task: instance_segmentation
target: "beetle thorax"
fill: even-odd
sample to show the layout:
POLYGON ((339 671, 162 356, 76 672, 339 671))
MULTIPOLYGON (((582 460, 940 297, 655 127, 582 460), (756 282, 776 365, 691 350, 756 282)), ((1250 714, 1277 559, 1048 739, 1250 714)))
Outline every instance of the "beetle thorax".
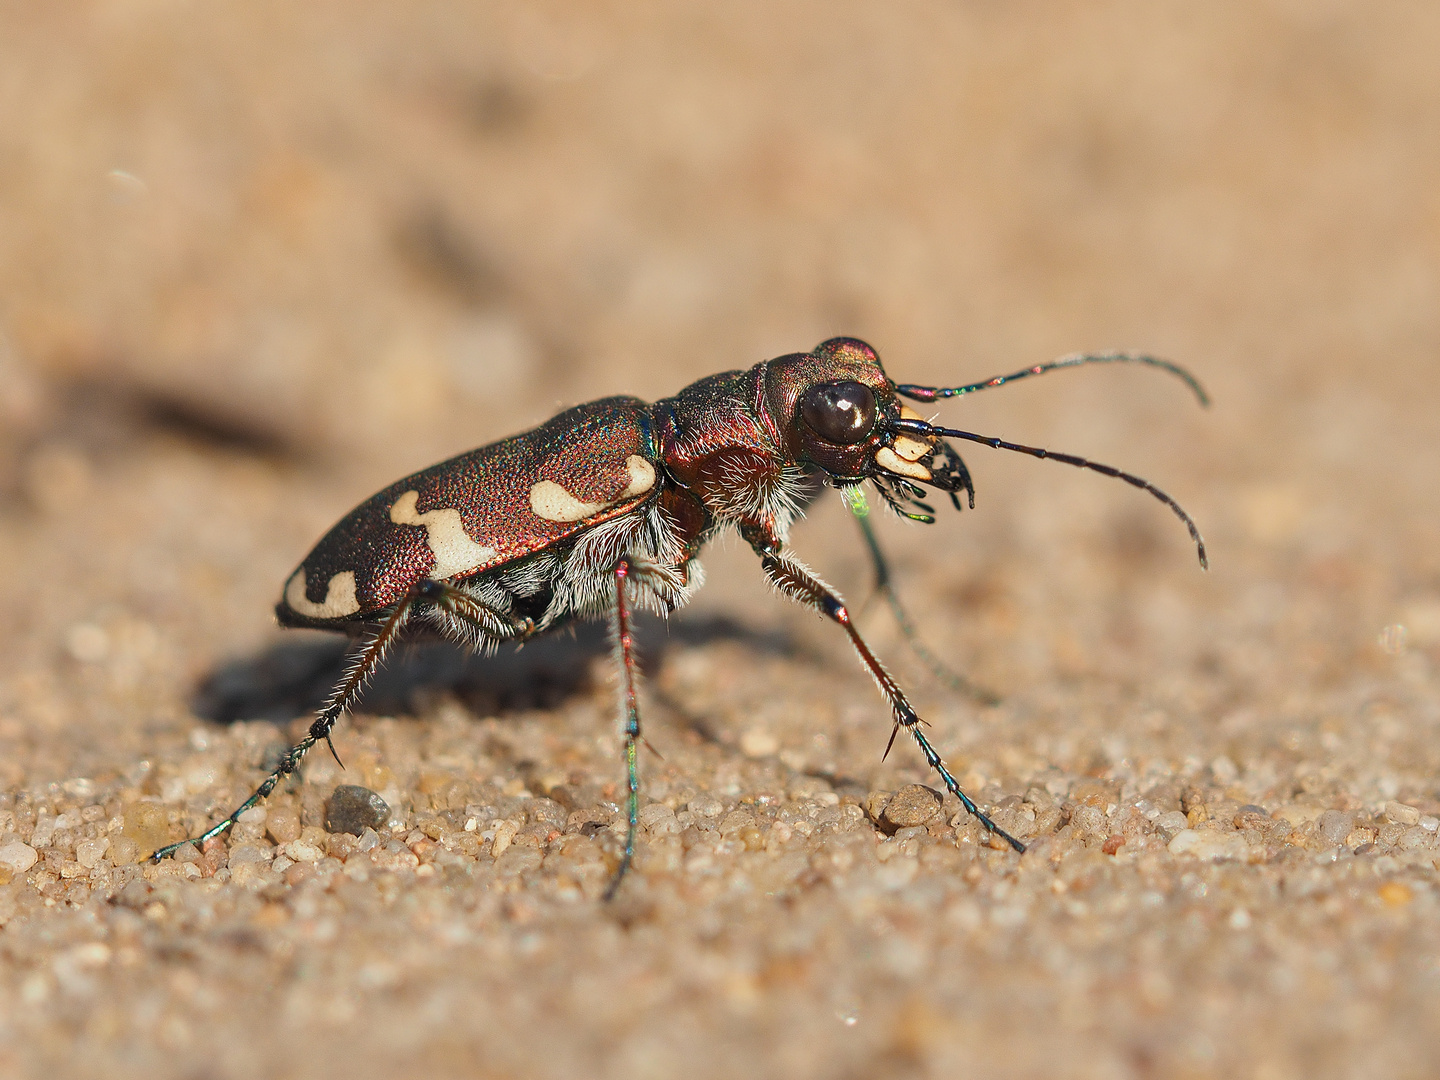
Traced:
POLYGON ((656 433, 667 472, 675 482, 699 500, 719 524, 759 525, 782 539, 801 506, 806 470, 784 453, 775 421, 765 413, 763 365, 743 372, 731 372, 701 380, 656 406, 656 433))

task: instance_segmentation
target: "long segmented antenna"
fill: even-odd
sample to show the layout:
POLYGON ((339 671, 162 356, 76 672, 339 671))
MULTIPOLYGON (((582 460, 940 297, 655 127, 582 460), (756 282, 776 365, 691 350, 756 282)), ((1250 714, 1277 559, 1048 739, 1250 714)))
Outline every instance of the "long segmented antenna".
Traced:
POLYGON ((961 396, 981 390, 996 387, 1028 377, 1040 375, 1056 369, 1100 363, 1134 363, 1155 367, 1175 375, 1187 384, 1202 406, 1209 406, 1209 398, 1198 380, 1186 369, 1169 361, 1148 355, 1116 351, 1096 354, 1072 354, 1051 362, 1037 365, 1009 374, 958 387, 948 388, 927 387, 911 384, 896 385, 896 392, 913 400, 928 402, 961 396))
POLYGON ((1185 525, 1196 547, 1201 569, 1208 569, 1208 559, 1204 541, 1194 521, 1175 499, 1145 479, 1119 469, 1078 456, 1011 442, 966 431, 933 425, 923 421, 902 418, 890 422, 894 430, 927 438, 942 437, 957 438, 1042 459, 1048 459, 1097 472, 1123 481, 1147 492, 1170 508, 1185 525))

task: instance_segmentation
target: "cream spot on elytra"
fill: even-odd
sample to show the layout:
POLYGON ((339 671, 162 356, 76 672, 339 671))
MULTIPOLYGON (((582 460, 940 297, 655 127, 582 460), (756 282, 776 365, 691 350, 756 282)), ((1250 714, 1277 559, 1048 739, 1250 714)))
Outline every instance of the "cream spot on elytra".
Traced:
POLYGON ((584 502, 556 482, 545 480, 537 482, 530 488, 529 499, 532 511, 542 519, 559 523, 572 523, 586 519, 621 501, 642 495, 653 488, 657 478, 654 466, 641 455, 630 455, 626 463, 629 479, 627 486, 612 500, 601 502, 584 502))
POLYGON ((929 469, 915 462, 906 460, 900 456, 888 447, 881 447, 875 454, 875 463, 885 470, 921 481, 931 481, 933 477, 929 469))
POLYGON ((423 526, 427 531, 427 542, 435 558, 435 563, 429 575, 432 580, 444 579, 479 568, 492 560, 498 552, 494 549, 473 541, 465 531, 460 512, 453 508, 438 508, 421 513, 417 512, 418 491, 412 490, 404 493, 391 507, 389 516, 392 523, 423 526))
POLYGON ((557 483, 543 479, 532 486, 529 493, 530 507, 535 514, 545 520, 560 523, 572 523, 592 516, 612 504, 608 502, 587 502, 581 501, 557 483))
POLYGON ((356 581, 354 571, 343 571, 332 576, 328 582, 325 600, 317 603, 310 601, 306 594, 307 588, 306 575, 303 568, 296 571, 287 583, 285 590, 285 602, 293 610, 307 617, 317 619, 331 619, 344 617, 358 612, 360 607, 356 594, 356 581))
POLYGON ((652 489, 656 481, 656 474, 654 466, 646 459, 639 455, 629 455, 626 464, 630 477, 630 482, 626 489, 622 492, 620 498, 631 498, 645 493, 652 489))

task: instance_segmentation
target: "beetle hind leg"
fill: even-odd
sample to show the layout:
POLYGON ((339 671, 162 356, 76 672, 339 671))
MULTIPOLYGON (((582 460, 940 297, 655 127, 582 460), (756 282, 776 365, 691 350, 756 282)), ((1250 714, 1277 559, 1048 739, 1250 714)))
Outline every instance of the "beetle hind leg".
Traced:
POLYGON ((415 597, 413 592, 397 604, 375 631, 366 637, 347 662, 344 673, 303 738, 289 749, 276 767, 250 796, 226 817, 199 836, 164 846, 150 855, 151 861, 157 861, 187 843, 195 843, 197 847, 229 830, 243 813, 268 797, 284 776, 295 773, 307 752, 322 740, 335 752, 330 737, 337 720, 355 704, 368 681, 375 673, 409 621, 415 597))

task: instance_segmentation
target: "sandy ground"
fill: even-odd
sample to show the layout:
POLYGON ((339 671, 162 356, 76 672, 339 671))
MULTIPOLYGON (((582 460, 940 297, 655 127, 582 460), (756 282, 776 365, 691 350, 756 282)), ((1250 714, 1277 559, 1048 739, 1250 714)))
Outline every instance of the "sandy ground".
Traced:
MULTIPOLYGON (((0 7, 0 768, 0 1071, 9 1076, 984 1077, 1420 1077, 1440 1072, 1440 508, 1435 418, 1440 379, 1440 9, 1425 3, 725 4, 98 2, 0 7), (340 663, 327 637, 276 631, 270 612, 285 576, 333 520, 399 475, 607 393, 662 397, 697 377, 800 349, 841 331, 874 341, 897 378, 964 382, 1080 349, 1138 347, 1186 362, 1214 394, 1207 412, 1153 371, 1071 371, 946 407, 949 422, 1130 467, 1178 496, 1207 533, 1214 569, 1202 574, 1177 522, 1145 495, 1090 474, 972 447, 979 507, 928 528, 886 522, 881 530, 924 638, 1000 703, 947 690, 907 651, 882 604, 862 624, 911 690, 957 775, 1031 850, 997 851, 948 797, 906 744, 882 763, 886 711, 835 629, 769 595, 741 544, 714 550, 703 597, 669 625, 646 623, 646 824, 636 869, 613 905, 598 900, 619 848, 611 823, 622 772, 606 644, 594 628, 481 662, 422 648, 395 667, 336 740, 346 771, 320 755, 225 845, 156 867, 135 862, 152 845, 203 827, 246 794, 340 663), (381 792, 391 818, 361 839, 325 832, 327 798, 343 782, 381 792)), ((862 545, 833 496, 795 531, 796 548, 858 601, 870 592, 862 545)))

